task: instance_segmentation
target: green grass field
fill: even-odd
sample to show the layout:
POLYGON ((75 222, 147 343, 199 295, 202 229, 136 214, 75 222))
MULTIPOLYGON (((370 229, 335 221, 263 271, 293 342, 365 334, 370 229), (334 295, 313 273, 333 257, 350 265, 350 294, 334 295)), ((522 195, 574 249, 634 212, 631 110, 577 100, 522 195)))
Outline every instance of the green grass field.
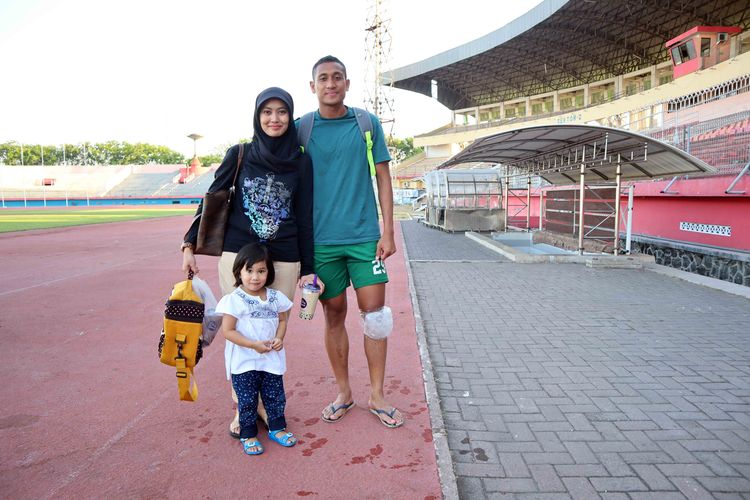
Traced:
MULTIPOLYGON (((0 209, 0 233, 38 229, 44 229, 82 225, 104 223, 193 214, 197 206, 192 205, 181 208, 126 207, 120 208, 51 209, 0 209)), ((403 207, 395 206, 394 211, 394 220, 407 220, 411 218, 410 207, 403 207)))
POLYGON ((145 208, 134 207, 114 208, 60 209, 0 209, 0 233, 5 232, 53 228, 124 221, 192 214, 195 210, 196 206, 187 206, 183 208, 155 208, 151 207, 145 208))

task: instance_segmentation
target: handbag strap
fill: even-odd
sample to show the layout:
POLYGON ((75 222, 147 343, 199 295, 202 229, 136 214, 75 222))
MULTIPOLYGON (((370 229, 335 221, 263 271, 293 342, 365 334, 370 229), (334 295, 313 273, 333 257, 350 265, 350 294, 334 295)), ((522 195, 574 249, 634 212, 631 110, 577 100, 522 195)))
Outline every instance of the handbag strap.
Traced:
POLYGON ((244 143, 239 143, 239 151, 238 155, 236 168, 235 173, 232 184, 229 190, 230 195, 229 196, 229 202, 233 198, 233 194, 235 190, 236 182, 240 169, 244 151, 244 143))
POLYGON ((198 397, 198 387, 193 372, 193 368, 187 367, 185 358, 177 358, 175 361, 176 373, 178 384, 178 389, 180 400, 185 401, 196 401, 198 397))

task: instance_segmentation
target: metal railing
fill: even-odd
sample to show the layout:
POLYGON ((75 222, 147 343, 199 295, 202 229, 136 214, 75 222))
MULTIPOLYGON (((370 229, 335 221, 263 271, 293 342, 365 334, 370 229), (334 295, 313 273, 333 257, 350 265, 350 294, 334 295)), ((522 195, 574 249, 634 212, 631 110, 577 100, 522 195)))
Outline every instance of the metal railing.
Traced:
POLYGON ((693 107, 723 98, 728 96, 750 91, 750 74, 741 76, 728 81, 720 83, 709 88, 705 89, 672 99, 667 102, 669 112, 674 112, 683 109, 693 107))

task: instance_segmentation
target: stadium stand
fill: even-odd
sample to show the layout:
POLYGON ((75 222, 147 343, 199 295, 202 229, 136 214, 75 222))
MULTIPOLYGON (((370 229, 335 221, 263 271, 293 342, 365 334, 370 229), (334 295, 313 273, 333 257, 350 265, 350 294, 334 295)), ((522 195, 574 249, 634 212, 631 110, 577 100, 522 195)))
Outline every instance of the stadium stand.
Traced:
POLYGON ((94 197, 103 196, 111 189, 129 176, 132 170, 132 166, 15 166, 2 165, 0 169, 0 187, 5 198, 30 198, 78 196, 90 196, 94 197))
MULTIPOLYGON (((632 217, 633 251, 654 254, 658 263, 750 286, 750 235, 745 231, 750 198, 750 11, 745 0, 662 2, 593 2, 589 0, 544 0, 537 6, 514 21, 485 36, 385 74, 381 83, 433 97, 452 111, 451 123, 414 137, 414 146, 424 148, 425 158, 396 170, 395 184, 412 183, 419 165, 429 174, 428 158, 450 157, 436 168, 472 169, 466 160, 492 161, 505 178, 505 185, 522 193, 524 181, 544 166, 531 168, 543 157, 538 144, 501 145, 502 138, 534 136, 523 132, 536 128, 549 130, 548 142, 568 133, 563 126, 601 126, 633 132, 660 141, 683 151, 675 155, 702 167, 691 172, 665 176, 649 170, 645 147, 641 158, 628 158, 643 174, 626 183, 617 207, 626 205, 628 191, 633 199, 632 217), (478 150, 489 151, 485 156, 472 154, 478 150)), ((555 198, 546 194, 557 188, 583 194, 583 208, 568 210, 575 223, 568 231, 587 238, 605 216, 608 224, 617 218, 617 210, 602 215, 592 210, 592 185, 613 184, 613 176, 604 175, 589 156, 585 195, 575 173, 562 171, 563 151, 576 151, 601 152, 605 137, 594 143, 571 137, 569 146, 560 146, 560 187, 532 186, 539 207, 555 198)), ((616 240, 626 226, 608 228, 609 238, 616 240)), ((558 168, 555 155, 545 150, 549 167, 558 168)), ((544 228, 546 207, 533 214, 544 228)), ((530 229, 531 204, 527 202, 525 228, 530 229)), ((511 212, 510 197, 503 204, 511 212)), ((654 161, 650 145, 648 159, 654 161)))
POLYGON ((56 199, 79 198, 99 198, 200 197, 206 192, 212 183, 217 166, 200 169, 199 175, 193 176, 189 182, 179 183, 180 165, 136 165, 114 166, 97 165, 75 166, 16 166, 0 165, 0 189, 3 199, 56 199))
POLYGON ((202 196, 206 193, 213 181, 215 172, 217 167, 212 167, 208 169, 203 169, 201 175, 194 177, 191 181, 184 183, 172 183, 162 186, 155 194, 156 196, 169 197, 202 196))
POLYGON ((109 197, 129 198, 130 197, 140 198, 145 197, 156 196, 163 187, 172 183, 173 179, 180 171, 173 171, 166 173, 136 173, 132 174, 119 184, 106 193, 109 197))

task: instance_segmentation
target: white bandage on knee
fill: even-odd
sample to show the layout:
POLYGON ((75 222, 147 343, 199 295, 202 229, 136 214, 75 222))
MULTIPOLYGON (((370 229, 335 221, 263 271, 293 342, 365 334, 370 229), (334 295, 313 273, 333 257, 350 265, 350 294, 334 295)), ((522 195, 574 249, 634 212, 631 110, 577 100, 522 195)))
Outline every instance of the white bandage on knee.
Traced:
POLYGON ((365 312, 361 313, 364 325, 364 334, 368 337, 374 340, 381 340, 387 338, 393 330, 393 318, 391 309, 387 306, 384 307, 375 311, 365 312))

